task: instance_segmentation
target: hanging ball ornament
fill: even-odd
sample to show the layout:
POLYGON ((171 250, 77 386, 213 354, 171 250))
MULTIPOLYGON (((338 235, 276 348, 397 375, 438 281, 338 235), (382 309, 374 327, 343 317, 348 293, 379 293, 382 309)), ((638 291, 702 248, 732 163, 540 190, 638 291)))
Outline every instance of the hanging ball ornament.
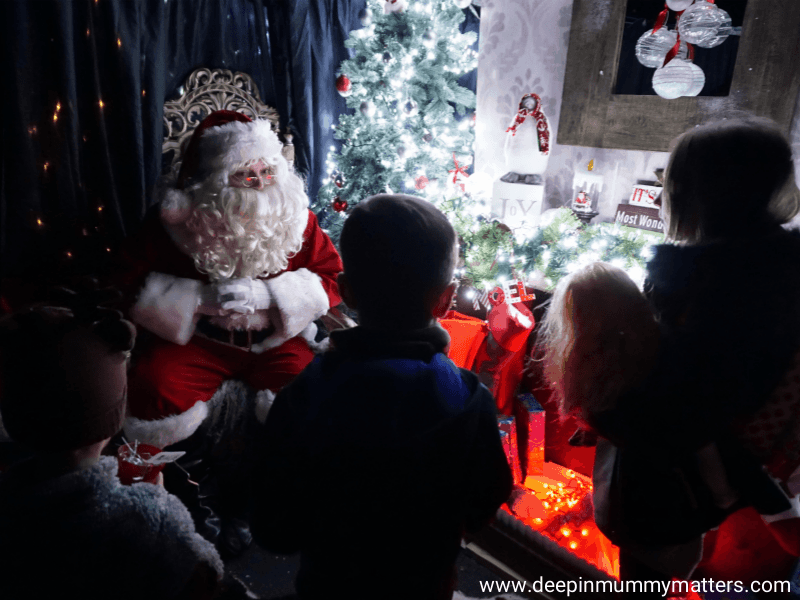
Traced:
POLYGON ((424 42, 430 45, 436 40, 436 35, 432 29, 428 28, 423 33, 422 38, 424 42))
POLYGON ((368 7, 366 7, 360 11, 358 16, 362 26, 366 27, 372 24, 373 18, 373 11, 368 7))
POLYGON ((342 188, 344 184, 344 178, 342 174, 341 173, 337 173, 334 177, 334 184, 335 184, 337 188, 342 188))
POLYGON ((472 0, 454 0, 455 5, 459 8, 461 9, 465 9, 469 7, 472 3, 472 0))
POLYGON ((678 12, 685 10, 690 7, 695 0, 666 0, 666 4, 669 9, 678 12))
POLYGON ((406 150, 405 146, 401 144, 397 147, 396 151, 399 158, 403 158, 406 154, 406 150))
POLYGON ((360 112, 365 116, 370 117, 374 115, 376 109, 374 103, 368 100, 366 100, 360 103, 359 108, 360 112))
POLYGON ((389 64, 392 60, 392 55, 390 52, 386 51, 387 52, 384 52, 382 56, 382 60, 385 64, 389 64))
POLYGON ((666 55, 676 42, 677 37, 675 33, 663 27, 656 31, 650 30, 644 33, 638 40, 635 47, 635 55, 639 62, 646 67, 653 68, 658 68, 662 66, 666 55))
POLYGON ((342 74, 336 79, 335 84, 337 90, 342 97, 346 97, 352 94, 352 85, 350 79, 346 76, 342 74))
POLYGON ((425 188, 429 182, 429 180, 425 175, 421 175, 415 179, 415 187, 417 190, 421 190, 425 189, 425 188))
POLYGON ((678 30, 681 36, 686 42, 705 48, 712 48, 722 43, 732 32, 731 19, 727 12, 719 8, 714 4, 700 0, 684 12, 678 22, 678 30))
POLYGON ((403 109, 406 115, 410 116, 414 116, 419 113, 418 104, 413 99, 409 99, 403 106, 403 109))
POLYGON ((425 132, 422 137, 423 141, 427 143, 429 143, 433 140, 433 136, 431 132, 425 132))
POLYGON ((348 203, 340 198, 339 196, 335 196, 332 202, 332 206, 333 210, 340 213, 345 211, 348 207, 348 203))
POLYGON ((694 78, 694 73, 690 63, 685 60, 676 58, 670 61, 666 66, 656 69, 653 78, 652 85, 655 92, 660 96, 666 99, 674 99, 685 95, 690 88, 694 78))
POLYGON ((703 89, 705 82, 705 74, 701 68, 693 63, 687 63, 691 66, 693 73, 693 78, 688 90, 684 94, 684 96, 692 97, 698 95, 703 89))

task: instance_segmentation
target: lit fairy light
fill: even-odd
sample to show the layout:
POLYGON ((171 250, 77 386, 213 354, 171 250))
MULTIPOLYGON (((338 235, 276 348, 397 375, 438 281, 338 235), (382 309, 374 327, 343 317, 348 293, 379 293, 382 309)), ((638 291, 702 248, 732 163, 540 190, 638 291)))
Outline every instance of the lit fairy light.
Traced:
POLYGON ((101 110, 102 109, 104 108, 104 103, 102 99, 100 99, 98 103, 101 110))
POLYGON ((49 162, 45 162, 43 165, 43 168, 45 172, 47 172, 50 165, 49 166, 49 162))
POLYGON ((37 218, 37 220, 36 222, 39 227, 43 226, 43 222, 41 218, 37 218))
POLYGON ((121 48, 122 43, 121 38, 117 38, 117 44, 118 48, 121 48))

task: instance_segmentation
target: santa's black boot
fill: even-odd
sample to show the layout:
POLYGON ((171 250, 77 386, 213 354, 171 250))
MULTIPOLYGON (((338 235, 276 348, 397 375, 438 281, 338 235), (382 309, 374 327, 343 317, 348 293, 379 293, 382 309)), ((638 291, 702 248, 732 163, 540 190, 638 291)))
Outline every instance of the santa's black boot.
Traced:
POLYGON ((221 520, 221 532, 217 546, 222 556, 231 558, 239 556, 252 544, 252 537, 249 524, 249 502, 247 482, 238 477, 221 477, 219 481, 220 486, 218 499, 219 512, 221 520))

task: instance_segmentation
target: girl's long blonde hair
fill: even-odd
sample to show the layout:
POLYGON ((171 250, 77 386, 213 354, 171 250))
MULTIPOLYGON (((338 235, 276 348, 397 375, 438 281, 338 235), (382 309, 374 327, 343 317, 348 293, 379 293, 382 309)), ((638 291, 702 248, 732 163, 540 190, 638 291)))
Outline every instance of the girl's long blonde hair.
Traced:
POLYGON ((553 390, 562 416, 572 415, 587 423, 590 414, 613 407, 620 394, 640 382, 653 366, 658 348, 658 325, 647 301, 634 282, 620 269, 606 263, 592 263, 563 278, 556 287, 539 336, 539 342, 545 379, 553 390))

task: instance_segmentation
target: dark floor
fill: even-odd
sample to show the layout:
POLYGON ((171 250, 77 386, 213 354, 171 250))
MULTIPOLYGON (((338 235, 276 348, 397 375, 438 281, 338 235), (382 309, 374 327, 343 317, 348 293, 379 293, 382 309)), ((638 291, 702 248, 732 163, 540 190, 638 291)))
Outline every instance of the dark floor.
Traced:
MULTIPOLYGON (((258 595, 264 600, 276 600, 291 597, 294 593, 293 582, 299 562, 298 555, 287 556, 273 555, 263 550, 254 544, 240 557, 227 563, 228 568, 250 587, 251 591, 258 595)), ((458 578, 458 591, 471 598, 492 598, 498 594, 481 593, 480 581, 507 581, 513 579, 466 548, 462 548, 457 562, 458 578)))

